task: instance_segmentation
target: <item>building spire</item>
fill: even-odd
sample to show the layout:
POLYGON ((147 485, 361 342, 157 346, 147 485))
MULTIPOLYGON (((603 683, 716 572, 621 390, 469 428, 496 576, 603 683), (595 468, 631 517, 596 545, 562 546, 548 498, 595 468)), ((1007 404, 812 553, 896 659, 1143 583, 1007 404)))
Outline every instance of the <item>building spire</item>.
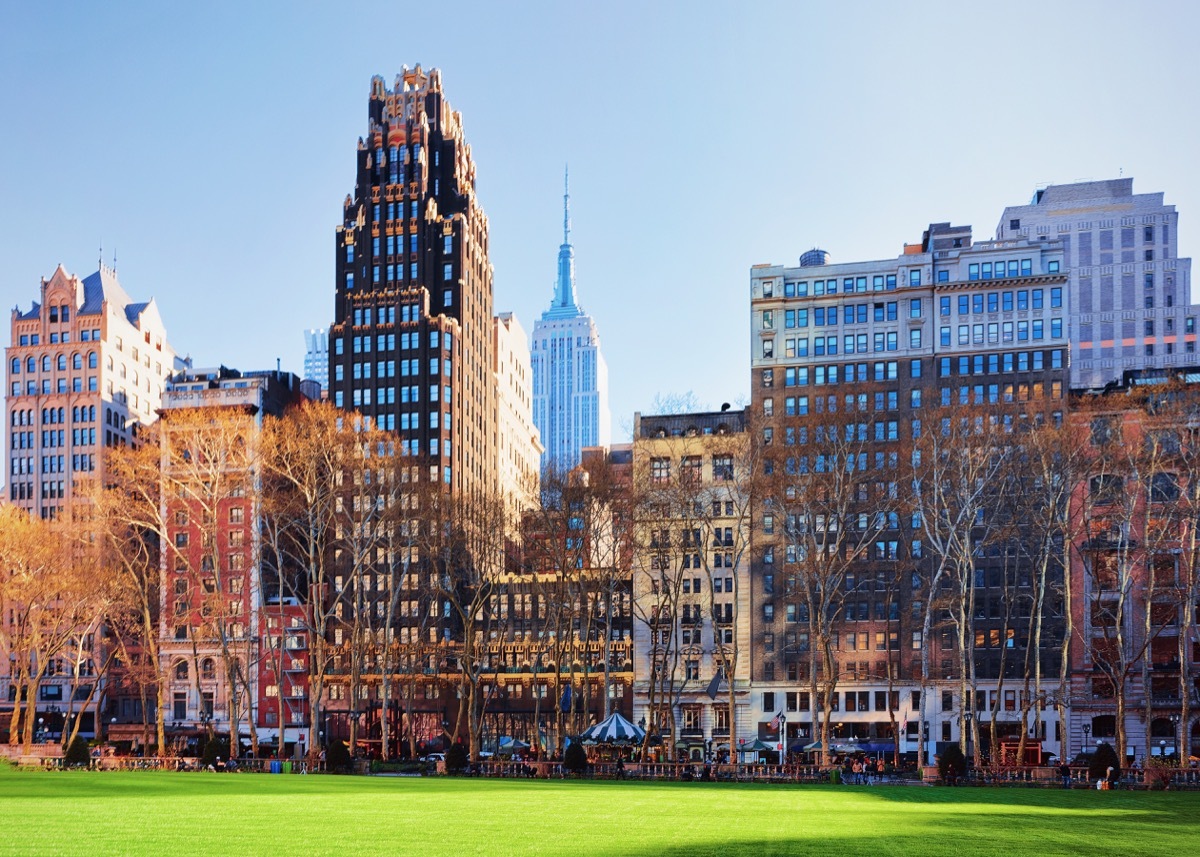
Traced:
POLYGON ((564 172, 564 245, 570 245, 570 226, 569 203, 569 165, 565 165, 564 172))
POLYGON ((564 231, 564 239, 558 254, 558 273, 552 305, 544 317, 554 317, 563 318, 583 315, 583 311, 576 305, 573 248, 570 242, 569 181, 569 167, 564 167, 564 193, 563 197, 564 213, 563 227, 564 231))

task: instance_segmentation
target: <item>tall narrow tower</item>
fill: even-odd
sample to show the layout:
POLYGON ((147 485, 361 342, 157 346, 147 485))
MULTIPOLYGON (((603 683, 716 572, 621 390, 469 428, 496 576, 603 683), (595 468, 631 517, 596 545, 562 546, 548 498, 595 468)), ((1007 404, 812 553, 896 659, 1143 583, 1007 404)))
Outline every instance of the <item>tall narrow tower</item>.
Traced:
POLYGON ((569 181, 564 173, 564 233, 558 256, 558 271, 552 304, 535 325, 532 338, 533 400, 534 420, 540 432, 544 448, 543 465, 569 469, 580 463, 582 448, 589 446, 609 445, 610 439, 610 421, 607 368, 601 350, 599 334, 593 319, 576 303, 574 253, 570 237, 569 181))
POLYGON ((335 320, 329 331, 329 385, 335 406, 356 412, 400 436, 426 476, 454 490, 495 486, 495 388, 492 382, 492 271, 488 258, 488 222, 475 193, 475 166, 463 132, 461 117, 444 98, 439 70, 403 69, 390 89, 378 75, 371 80, 367 134, 359 140, 355 192, 345 199, 343 221, 337 230, 335 320))

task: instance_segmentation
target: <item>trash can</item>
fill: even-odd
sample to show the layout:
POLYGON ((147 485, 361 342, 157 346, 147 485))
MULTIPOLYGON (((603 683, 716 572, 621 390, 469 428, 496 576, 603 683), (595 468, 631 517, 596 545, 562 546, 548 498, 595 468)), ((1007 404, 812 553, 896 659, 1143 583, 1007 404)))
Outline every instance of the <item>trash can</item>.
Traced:
POLYGON ((292 774, 292 761, 288 760, 282 761, 282 774, 292 774))
POLYGON ((281 762, 278 760, 270 760, 270 774, 277 774, 281 773, 282 769, 281 762))

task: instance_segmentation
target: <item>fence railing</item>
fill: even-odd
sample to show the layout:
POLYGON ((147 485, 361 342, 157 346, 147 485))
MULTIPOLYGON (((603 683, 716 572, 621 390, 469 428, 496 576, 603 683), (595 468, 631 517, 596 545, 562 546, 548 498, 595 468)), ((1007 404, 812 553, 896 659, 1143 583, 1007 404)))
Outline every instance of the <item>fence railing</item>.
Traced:
POLYGON ((29 764, 36 764, 47 769, 65 769, 74 767, 100 771, 131 771, 142 770, 165 771, 214 771, 230 773, 320 773, 325 771, 325 763, 302 760, 280 760, 258 759, 236 760, 232 763, 223 760, 220 765, 206 766, 199 757, 155 757, 105 756, 91 758, 88 765, 71 766, 60 756, 30 757, 29 764))
MULTIPOLYGON (((832 770, 815 765, 709 764, 694 762, 633 762, 626 764, 606 761, 590 764, 582 776, 592 779, 662 780, 779 783, 830 783, 832 770)), ((91 759, 86 768, 99 771, 203 771, 295 774, 326 773, 325 761, 252 759, 206 766, 199 757, 158 757, 104 756, 91 759)), ((1058 767, 1022 767, 973 769, 955 780, 954 786, 1062 787, 1063 781, 1058 767)), ((493 778, 565 778, 572 774, 558 761, 532 761, 486 760, 470 764, 464 774, 493 778)), ((1200 791, 1200 768, 1165 769, 1136 769, 1124 771, 1113 787, 1129 789, 1164 788, 1200 791)), ((881 785, 940 781, 935 768, 925 768, 923 775, 908 773, 865 773, 859 776, 839 770, 837 780, 846 785, 881 785)), ((13 759, 24 764, 40 766, 50 770, 68 768, 62 756, 36 754, 13 759)), ((1086 767, 1070 767, 1070 788, 1094 788, 1086 767)), ((444 762, 430 767, 428 773, 444 773, 444 762)), ((355 771, 366 774, 368 766, 363 763, 355 771)))

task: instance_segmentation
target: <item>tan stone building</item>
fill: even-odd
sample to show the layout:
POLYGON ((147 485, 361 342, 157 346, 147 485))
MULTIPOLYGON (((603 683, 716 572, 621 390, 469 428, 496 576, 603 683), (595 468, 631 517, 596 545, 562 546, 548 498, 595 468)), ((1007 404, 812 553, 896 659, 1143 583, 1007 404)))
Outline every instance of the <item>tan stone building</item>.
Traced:
POLYGON ((532 415, 532 377, 529 348, 525 331, 513 313, 507 312, 496 315, 493 322, 493 353, 497 408, 496 425, 497 474, 500 489, 511 501, 514 520, 537 503, 540 478, 540 459, 543 449, 538 428, 534 425, 532 415))
POLYGON ((78 474, 103 474, 103 448, 130 443, 140 426, 155 421, 166 379, 173 370, 176 358, 154 300, 135 302, 122 290, 114 269, 104 267, 82 280, 58 266, 50 278, 41 282, 39 299, 28 311, 12 310, 11 345, 6 349, 9 501, 47 519, 59 515, 71 499, 78 474))
POLYGON ((744 410, 643 417, 635 414, 633 462, 634 491, 637 497, 635 552, 633 563, 635 681, 635 717, 661 736, 663 754, 696 759, 736 752, 739 737, 751 740, 756 734, 750 706, 750 504, 751 446, 744 410))

